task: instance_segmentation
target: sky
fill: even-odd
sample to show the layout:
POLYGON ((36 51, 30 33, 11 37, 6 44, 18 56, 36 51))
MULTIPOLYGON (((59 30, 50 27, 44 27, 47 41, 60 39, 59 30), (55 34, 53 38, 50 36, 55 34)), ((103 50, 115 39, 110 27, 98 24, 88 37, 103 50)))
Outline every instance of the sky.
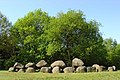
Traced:
POLYGON ((13 25, 17 20, 19 18, 21 18, 25 16, 28 12, 33 11, 36 9, 41 9, 46 12, 51 16, 56 16, 58 12, 66 12, 70 9, 75 10, 79 10, 83 11, 86 16, 86 19, 89 20, 95 20, 103 25, 99 27, 101 32, 104 39, 109 38, 116 39, 117 42, 120 43, 120 0, 0 0, 0 12, 6 16, 13 25))

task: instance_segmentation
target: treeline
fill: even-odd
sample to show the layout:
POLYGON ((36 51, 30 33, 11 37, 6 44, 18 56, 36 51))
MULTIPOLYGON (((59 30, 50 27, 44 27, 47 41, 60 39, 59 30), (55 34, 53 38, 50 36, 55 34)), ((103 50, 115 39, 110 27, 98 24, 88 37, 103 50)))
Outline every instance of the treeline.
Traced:
POLYGON ((100 24, 94 20, 88 21, 87 21, 85 16, 82 11, 80 11, 70 10, 65 13, 63 12, 58 13, 57 16, 50 16, 45 12, 40 9, 39 9, 32 12, 30 12, 22 18, 19 19, 12 25, 6 17, 6 16, 1 13, 0 14, 0 69, 7 69, 16 62, 21 62, 19 63, 25 64, 29 62, 33 62, 36 63, 40 60, 43 59, 47 61, 49 65, 50 64, 56 60, 62 60, 66 63, 67 66, 71 66, 71 60, 74 58, 78 58, 82 59, 85 63, 85 65, 92 65, 96 63, 102 65, 108 66, 115 65, 119 70, 120 68, 120 44, 117 44, 116 40, 114 40, 111 38, 103 40, 102 35, 99 30, 100 24))

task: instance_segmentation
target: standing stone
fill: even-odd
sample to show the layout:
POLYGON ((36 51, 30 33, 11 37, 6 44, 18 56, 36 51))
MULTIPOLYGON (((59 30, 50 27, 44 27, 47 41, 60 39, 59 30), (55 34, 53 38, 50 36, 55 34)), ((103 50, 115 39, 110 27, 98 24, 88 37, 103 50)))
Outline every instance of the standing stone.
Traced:
POLYGON ((96 70, 96 72, 100 72, 100 66, 98 64, 95 64, 91 66, 94 67, 96 70))
POLYGON ((77 68, 76 71, 77 73, 81 73, 86 72, 86 67, 85 66, 81 66, 77 68))
POLYGON ((11 67, 7 70, 10 72, 14 72, 14 67, 11 67))
POLYGON ((21 69, 17 72, 22 73, 24 72, 24 69, 21 69))
POLYGON ((115 70, 116 72, 116 66, 112 66, 114 72, 115 70))
POLYGON ((51 65, 52 69, 54 67, 58 67, 62 68, 66 66, 64 62, 61 60, 60 60, 53 62, 51 65))
POLYGON ((93 71, 92 67, 87 67, 87 72, 92 72, 93 71))
POLYGON ((113 71, 113 67, 108 67, 108 71, 110 72, 113 71))
POLYGON ((52 73, 60 73, 60 68, 59 67, 55 67, 52 69, 52 73))
POLYGON ((100 66, 100 70, 98 71, 102 72, 100 71, 105 71, 106 67, 105 69, 105 66, 100 66))
POLYGON ((75 58, 72 60, 72 66, 75 67, 83 66, 84 64, 84 63, 81 59, 75 58))
POLYGON ((42 60, 40 61, 35 65, 39 68, 42 67, 48 64, 47 63, 45 60, 42 60))
POLYGON ((35 67, 35 64, 31 62, 27 63, 25 66, 26 68, 31 67, 35 67))
POLYGON ((73 67, 67 67, 63 69, 64 73, 73 73, 74 70, 73 67))
POLYGON ((40 72, 47 73, 49 72, 49 67, 42 67, 40 70, 40 72))
POLYGON ((28 67, 26 70, 27 73, 31 73, 35 72, 35 69, 32 67, 28 67))
POLYGON ((16 69, 20 69, 25 68, 23 67, 25 66, 20 63, 16 62, 13 67, 16 69))

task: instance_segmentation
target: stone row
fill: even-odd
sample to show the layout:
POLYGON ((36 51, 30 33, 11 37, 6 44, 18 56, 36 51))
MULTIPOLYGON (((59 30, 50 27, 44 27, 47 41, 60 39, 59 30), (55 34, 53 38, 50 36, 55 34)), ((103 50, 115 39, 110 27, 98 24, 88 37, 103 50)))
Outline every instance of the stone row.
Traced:
MULTIPOLYGON (((72 66, 70 67, 66 67, 66 65, 62 60, 58 60, 54 62, 49 66, 51 67, 46 67, 47 63, 45 60, 40 60, 37 64, 30 62, 25 65, 23 65, 20 63, 16 62, 13 66, 14 67, 10 67, 8 71, 11 72, 25 72, 30 73, 35 72, 50 73, 74 73, 72 72, 76 73, 91 72, 100 72, 106 70, 105 66, 102 66, 101 64, 101 66, 97 64, 93 64, 92 66, 84 66, 84 63, 81 59, 75 58, 72 60, 72 66)), ((111 66, 110 68, 109 66, 107 70, 110 71, 115 71, 116 69, 116 67, 115 66, 111 66)))

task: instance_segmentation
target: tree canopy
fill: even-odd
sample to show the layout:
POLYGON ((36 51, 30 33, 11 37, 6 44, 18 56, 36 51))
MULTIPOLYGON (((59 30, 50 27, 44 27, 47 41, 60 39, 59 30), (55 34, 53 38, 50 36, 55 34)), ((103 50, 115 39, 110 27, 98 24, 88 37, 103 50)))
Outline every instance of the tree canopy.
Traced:
POLYGON ((14 47, 12 41, 13 41, 11 36, 10 33, 10 29, 12 26, 11 22, 9 22, 9 21, 5 15, 3 15, 0 11, 0 68, 4 68, 4 65, 3 65, 6 60, 7 59, 11 57, 12 55, 13 54, 15 53, 13 51, 14 47))
POLYGON ((24 18, 18 19, 18 20, 11 29, 12 34, 14 37, 20 50, 19 51, 18 58, 19 56, 18 60, 21 61, 23 61, 24 58, 24 63, 29 62, 27 61, 33 62, 37 61, 39 58, 39 60, 43 58, 44 58, 45 53, 43 52, 45 52, 43 47, 42 46, 43 42, 41 36, 42 33, 43 35, 44 31, 45 30, 43 30, 45 26, 47 26, 49 22, 49 17, 47 13, 46 12, 42 12, 42 10, 41 9, 37 9, 39 10, 35 10, 34 12, 29 12, 24 18))
POLYGON ((99 31, 99 22, 98 24, 95 20, 87 22, 85 17, 83 13, 84 12, 71 10, 66 13, 59 13, 57 17, 55 17, 51 20, 50 21, 50 25, 49 23, 48 29, 45 30, 46 35, 46 39, 48 42, 48 44, 46 50, 48 55, 51 55, 52 59, 54 56, 54 60, 56 58, 58 59, 57 55, 59 55, 59 59, 63 59, 67 62, 69 66, 72 58, 78 57, 82 59, 87 63, 90 61, 88 60, 92 60, 91 63, 96 63, 100 62, 100 58, 105 59, 101 56, 101 57, 98 55, 103 55, 106 54, 97 47, 101 47, 102 49, 102 44, 101 44, 103 40, 101 35, 99 31), (97 57, 92 57, 95 56, 97 57))
POLYGON ((32 62, 37 63, 39 60, 44 59, 50 64, 54 61, 57 60, 63 60, 66 64, 67 66, 71 66, 71 60, 74 58, 78 58, 82 59, 85 63, 86 66, 88 66, 96 63, 102 65, 108 66, 113 65, 119 67, 120 65, 118 62, 120 57, 120 44, 117 44, 117 41, 110 38, 104 40, 101 33, 100 34, 99 28, 101 25, 97 21, 93 20, 88 21, 86 17, 82 11, 78 10, 79 11, 73 10, 68 10, 66 13, 62 12, 58 13, 57 16, 50 16, 45 12, 40 9, 27 13, 23 18, 20 18, 12 25, 6 17, 1 12, 0 15, 0 64, 0 68, 7 68, 14 64, 15 62, 19 62, 23 64, 25 64, 28 62, 32 62))

